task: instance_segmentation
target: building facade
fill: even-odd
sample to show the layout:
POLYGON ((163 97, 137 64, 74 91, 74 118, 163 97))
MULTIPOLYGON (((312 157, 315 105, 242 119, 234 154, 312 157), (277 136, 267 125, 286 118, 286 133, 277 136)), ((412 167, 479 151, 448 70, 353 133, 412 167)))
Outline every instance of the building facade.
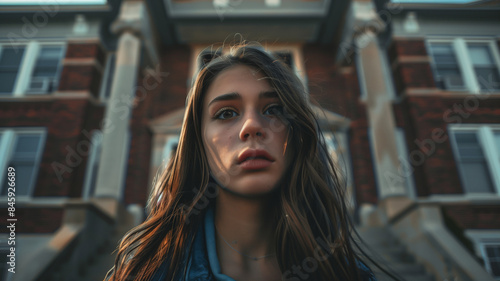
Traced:
POLYGON ((376 0, 343 1, 321 0, 228 0, 224 1, 194 0, 109 0, 90 4, 67 4, 55 0, 53 4, 0 4, 0 203, 2 207, 0 240, 1 280, 102 280, 110 264, 117 239, 144 219, 147 199, 155 179, 177 146, 188 92, 194 75, 211 57, 228 52, 231 45, 242 40, 257 41, 269 52, 286 62, 304 82, 332 155, 342 169, 353 216, 362 231, 382 230, 391 233, 429 279, 412 279, 416 272, 398 269, 409 280, 500 280, 500 94, 500 4, 496 1, 444 1, 440 3, 376 0), (9 189, 9 167, 15 168, 15 190, 9 189), (15 249, 14 265, 12 261, 12 245, 15 249), (8 272, 14 266, 17 273, 8 272))

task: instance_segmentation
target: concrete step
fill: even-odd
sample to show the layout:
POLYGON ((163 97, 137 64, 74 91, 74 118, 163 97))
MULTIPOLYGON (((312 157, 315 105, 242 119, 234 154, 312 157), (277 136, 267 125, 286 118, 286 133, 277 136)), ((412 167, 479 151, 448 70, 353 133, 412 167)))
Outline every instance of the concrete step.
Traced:
POLYGON ((377 259, 377 257, 381 257, 383 261, 392 262, 414 263, 415 262, 415 258, 406 251, 403 246, 392 246, 394 247, 389 247, 385 248, 381 247, 370 247, 370 249, 371 257, 377 259))
POLYGON ((81 275, 80 281, 99 281, 104 279, 108 271, 113 267, 115 258, 117 253, 116 249, 120 241, 127 232, 135 226, 134 216, 126 211, 123 211, 118 223, 115 228, 107 243, 101 247, 95 257, 89 261, 81 275))
MULTIPOLYGON (((385 267, 389 268, 390 271, 395 273, 408 281, 434 281, 434 278, 426 272, 424 267, 416 262, 414 258, 391 232, 387 227, 363 227, 357 229, 360 236, 367 245, 368 247, 367 252, 377 263, 385 267)), ((394 280, 371 263, 367 261, 369 266, 373 271, 379 281, 394 280)))
POLYGON ((116 254, 116 251, 114 254, 113 252, 116 248, 118 241, 117 237, 113 237, 105 246, 100 249, 94 258, 90 260, 82 274, 80 280, 83 281, 96 281, 103 280, 107 272, 112 268, 116 254))

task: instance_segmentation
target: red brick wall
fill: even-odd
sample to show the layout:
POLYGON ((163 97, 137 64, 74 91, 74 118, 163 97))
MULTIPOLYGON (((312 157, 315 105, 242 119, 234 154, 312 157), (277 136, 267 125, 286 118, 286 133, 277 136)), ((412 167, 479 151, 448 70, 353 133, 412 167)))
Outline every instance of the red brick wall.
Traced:
POLYGON ((373 164, 368 135, 368 125, 366 119, 361 119, 351 122, 350 139, 349 144, 350 148, 353 178, 357 204, 368 203, 377 203, 378 198, 375 179, 373 164))
POLYGON ((394 39, 391 45, 388 49, 388 56, 392 71, 393 78, 397 95, 402 95, 404 91, 413 88, 425 88, 427 89, 436 87, 430 63, 430 59, 427 53, 424 40, 422 39, 394 39))
POLYGON ((498 217, 500 213, 500 205, 481 205, 459 204, 456 205, 447 205, 442 207, 445 214, 455 222, 460 228, 465 229, 500 229, 500 221, 498 217))
POLYGON ((311 99, 316 105, 320 105, 325 109, 348 118, 351 120, 351 127, 349 133, 349 142, 356 199, 358 204, 367 203, 376 203, 377 199, 377 192, 375 184, 373 167, 368 136, 368 126, 365 106, 359 101, 360 95, 360 91, 356 68, 353 64, 340 67, 336 66, 334 58, 335 54, 331 47, 309 44, 304 47, 303 53, 308 81, 308 85, 311 99))
MULTIPOLYGON (((151 96, 151 118, 155 118, 184 107, 187 94, 189 90, 187 86, 188 80, 192 77, 188 77, 191 60, 191 49, 187 46, 180 46, 178 47, 166 48, 162 55, 160 64, 161 66, 161 72, 168 73, 168 77, 162 77, 163 81, 159 85, 147 93, 151 96)), ((148 77, 149 84, 153 84, 154 79, 148 77)), ((139 81, 139 83, 144 83, 144 81, 139 81)))
MULTIPOLYGON (((410 153, 418 151, 425 156, 420 164, 414 165, 417 190, 418 196, 425 196, 431 194, 461 194, 463 190, 451 146, 450 139, 447 128, 449 124, 467 123, 476 124, 485 123, 496 124, 500 123, 500 98, 490 97, 483 100, 475 99, 478 103, 477 109, 469 110, 472 106, 465 107, 465 98, 445 98, 441 96, 409 96, 396 112, 398 117, 406 114, 406 118, 398 118, 398 124, 406 128, 407 145, 410 153), (441 130, 445 133, 439 138, 446 140, 441 143, 433 140, 432 134, 433 130, 441 130), (422 150, 415 142, 416 141, 427 143, 422 150), (455 108, 463 108, 462 112, 455 108), (435 151, 429 150, 433 146, 435 151), (428 144, 432 141, 433 145, 428 144)), ((413 161, 417 164, 421 161, 413 161)), ((474 104, 470 100, 470 105, 474 104)))
POLYGON ((89 91, 93 96, 97 98, 99 94, 100 84, 102 76, 102 71, 104 67, 104 59, 105 55, 99 43, 69 43, 67 47, 66 55, 63 68, 61 75, 58 91, 62 92, 69 91, 89 91))
POLYGON ((66 54, 66 58, 96 58, 98 62, 102 65, 104 64, 105 54, 102 48, 99 44, 95 43, 71 43, 67 45, 66 54))
MULTIPOLYGON (((23 233, 34 233, 38 234, 43 233, 54 233, 61 225, 64 213, 63 209, 58 207, 52 208, 43 207, 37 208, 19 208, 16 204, 15 218, 17 219, 15 232, 18 234, 23 233)), ((1 233, 8 233, 7 225, 9 225, 7 212, 6 210, 0 214, 0 223, 1 233)))
POLYGON ((53 101, 21 102, 6 102, 0 103, 0 127, 46 127, 47 135, 33 195, 37 197, 42 196, 80 196, 81 192, 82 180, 81 174, 85 169, 87 154, 78 153, 78 147, 84 148, 83 141, 87 139, 82 133, 85 128, 90 131, 91 127, 97 127, 96 119, 102 118, 102 107, 90 105, 88 101, 83 99, 62 99, 53 101), (68 172, 62 172, 60 182, 53 165, 54 161, 68 168, 68 172), (78 157, 67 156, 73 154, 68 151, 76 151, 78 157), (93 122, 86 120, 87 116, 92 114, 93 122))

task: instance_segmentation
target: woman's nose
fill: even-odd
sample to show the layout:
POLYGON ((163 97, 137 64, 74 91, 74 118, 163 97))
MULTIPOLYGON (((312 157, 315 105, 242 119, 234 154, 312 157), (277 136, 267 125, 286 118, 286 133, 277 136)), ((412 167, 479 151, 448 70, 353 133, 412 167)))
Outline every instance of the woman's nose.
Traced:
POLYGON ((244 118, 244 122, 240 132, 240 139, 242 140, 246 140, 251 137, 258 137, 265 138, 266 134, 265 133, 265 129, 263 125, 263 121, 261 115, 260 117, 257 113, 253 113, 251 114, 247 114, 249 115, 244 118))

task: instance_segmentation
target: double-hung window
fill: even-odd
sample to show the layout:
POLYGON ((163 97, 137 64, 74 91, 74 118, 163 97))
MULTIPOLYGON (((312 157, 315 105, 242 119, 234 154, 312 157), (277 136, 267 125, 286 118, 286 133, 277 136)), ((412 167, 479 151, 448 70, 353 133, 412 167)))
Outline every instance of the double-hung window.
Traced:
POLYGON ((31 195, 36 179, 45 141, 46 130, 42 128, 0 128, 0 196, 7 196, 8 184, 6 172, 8 167, 14 167, 15 171, 15 191, 16 197, 27 197, 31 195))
POLYGON ((481 248, 482 253, 484 261, 485 261, 485 266, 488 272, 490 272, 495 279, 496 280, 500 280, 500 241, 497 240, 495 244, 495 242, 489 243, 482 243, 481 248))
POLYGON ((449 127, 450 131, 452 145, 461 178, 463 188, 465 193, 491 193, 500 194, 500 125, 478 124, 480 125, 454 125, 449 127))
POLYGON ((65 46, 60 43, 32 41, 26 44, 0 44, 0 96, 17 96, 39 94, 48 94, 57 90, 62 66, 62 61, 65 51, 65 46))
POLYGON ((500 91, 500 60, 495 41, 491 40, 478 40, 459 38, 453 39, 432 39, 428 41, 428 49, 431 57, 435 80, 438 87, 447 90, 460 90, 469 91, 473 93, 480 93, 500 91))

